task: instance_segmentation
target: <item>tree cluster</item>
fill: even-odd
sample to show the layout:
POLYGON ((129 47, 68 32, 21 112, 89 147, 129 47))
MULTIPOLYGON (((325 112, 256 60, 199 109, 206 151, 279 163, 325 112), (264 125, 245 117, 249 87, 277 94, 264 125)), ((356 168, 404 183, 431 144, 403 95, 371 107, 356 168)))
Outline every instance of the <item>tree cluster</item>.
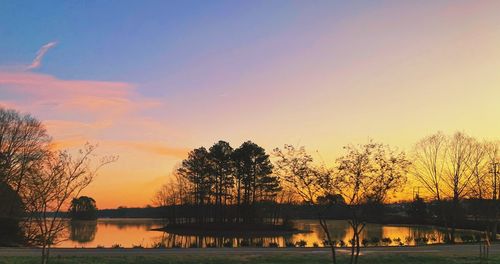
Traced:
POLYGON ((495 239, 497 231, 499 210, 500 164, 500 145, 498 141, 491 142, 479 140, 460 132, 450 135, 439 133, 426 137, 419 141, 414 148, 412 172, 416 180, 424 189, 430 201, 438 205, 437 217, 440 222, 451 230, 448 239, 451 243, 455 241, 455 230, 457 225, 466 218, 462 202, 466 199, 475 199, 475 208, 482 219, 491 223, 488 229, 491 239, 495 239))
POLYGON ((156 196, 156 203, 164 206, 173 205, 187 205, 208 208, 197 220, 201 222, 255 222, 254 209, 256 204, 275 200, 278 193, 281 189, 280 182, 277 176, 273 175, 273 166, 264 149, 251 141, 244 142, 240 147, 233 149, 228 142, 220 141, 211 146, 208 150, 204 147, 197 148, 189 152, 188 156, 175 171, 175 177, 174 181, 164 186, 156 196))

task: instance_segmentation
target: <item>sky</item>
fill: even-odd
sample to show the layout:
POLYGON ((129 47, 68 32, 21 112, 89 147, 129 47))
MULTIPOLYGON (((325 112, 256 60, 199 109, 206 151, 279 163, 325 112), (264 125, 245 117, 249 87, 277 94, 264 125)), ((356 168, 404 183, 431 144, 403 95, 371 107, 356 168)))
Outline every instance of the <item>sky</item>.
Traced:
POLYGON ((376 140, 407 151, 422 137, 440 131, 447 133, 462 131, 482 139, 497 139, 500 134, 500 1, 183 1, 4 1, 0 2, 0 105, 34 115, 44 122, 58 147, 73 149, 89 142, 99 145, 99 155, 120 155, 118 161, 102 169, 94 182, 84 193, 95 198, 100 209, 121 206, 145 206, 191 148, 209 146, 222 138, 237 148, 243 141, 251 140, 270 151, 285 144, 304 145, 319 160, 329 164, 342 153, 342 146, 376 140))

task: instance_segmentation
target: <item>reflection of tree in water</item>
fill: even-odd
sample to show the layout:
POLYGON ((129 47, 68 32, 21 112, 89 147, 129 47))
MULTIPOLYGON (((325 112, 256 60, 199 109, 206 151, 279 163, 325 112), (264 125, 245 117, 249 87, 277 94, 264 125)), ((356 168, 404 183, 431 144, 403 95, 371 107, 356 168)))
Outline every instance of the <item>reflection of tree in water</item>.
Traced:
POLYGON ((362 234, 360 235, 360 239, 363 240, 363 239, 372 240, 375 238, 383 238, 383 226, 379 224, 367 224, 363 230, 362 234))
POLYGON ((244 247, 249 246, 264 247, 268 247, 273 244, 277 246, 284 246, 285 241, 285 237, 255 237, 247 238, 225 237, 197 236, 190 236, 173 234, 164 232, 160 239, 152 244, 159 245, 169 248, 190 248, 231 247, 244 247))
POLYGON ((146 222, 142 221, 144 220, 139 221, 134 219, 118 219, 116 220, 102 221, 98 224, 108 227, 106 226, 112 226, 117 228, 120 230, 132 228, 141 229, 145 229, 147 230, 161 227, 162 225, 160 221, 156 220, 150 220, 146 222))
POLYGON ((71 221, 70 226, 70 237, 69 235, 70 240, 75 241, 80 243, 84 243, 93 241, 97 232, 97 221, 71 221))

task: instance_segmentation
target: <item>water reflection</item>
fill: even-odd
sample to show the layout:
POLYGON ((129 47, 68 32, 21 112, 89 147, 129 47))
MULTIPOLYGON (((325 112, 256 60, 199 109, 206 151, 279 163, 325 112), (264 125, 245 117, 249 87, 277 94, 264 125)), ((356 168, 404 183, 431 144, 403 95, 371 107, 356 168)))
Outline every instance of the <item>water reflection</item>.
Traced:
MULTIPOLYGON (((309 232, 279 236, 274 235, 261 237, 231 237, 223 236, 217 237, 177 235, 170 233, 151 230, 164 226, 163 221, 158 219, 100 219, 96 221, 70 222, 68 226, 69 239, 60 243, 56 247, 110 247, 117 244, 124 247, 146 247, 167 248, 180 247, 184 248, 203 247, 238 247, 253 246, 260 247, 323 246, 325 242, 325 236, 318 222, 314 220, 297 220, 293 222, 296 228, 309 232)), ((364 246, 396 246, 441 243, 445 242, 444 229, 427 226, 403 226, 372 224, 367 224, 360 237, 364 246)), ((347 222, 338 220, 332 220, 328 222, 332 237, 337 246, 348 246, 353 234, 347 222)), ((482 233, 464 230, 457 233, 457 242, 464 242, 474 241, 482 233)))
POLYGON ((93 241, 97 232, 97 221, 71 221, 70 226, 70 235, 69 239, 76 242, 81 243, 87 243, 93 241))

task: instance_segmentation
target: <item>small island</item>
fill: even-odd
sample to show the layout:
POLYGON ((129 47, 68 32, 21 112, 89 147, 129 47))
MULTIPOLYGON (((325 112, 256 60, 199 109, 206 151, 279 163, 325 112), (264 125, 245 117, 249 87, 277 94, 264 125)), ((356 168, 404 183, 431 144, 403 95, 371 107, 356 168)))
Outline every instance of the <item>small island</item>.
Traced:
POLYGON ((285 216, 281 215, 280 200, 279 193, 283 190, 278 176, 273 174, 273 166, 268 155, 262 147, 250 141, 244 142, 239 148, 233 149, 228 142, 219 141, 209 148, 201 147, 189 152, 188 156, 174 172, 175 176, 173 180, 165 185, 157 194, 155 198, 156 203, 164 209, 164 215, 167 225, 159 230, 182 235, 202 235, 232 237, 273 236, 299 233, 304 232, 292 226, 285 216))

